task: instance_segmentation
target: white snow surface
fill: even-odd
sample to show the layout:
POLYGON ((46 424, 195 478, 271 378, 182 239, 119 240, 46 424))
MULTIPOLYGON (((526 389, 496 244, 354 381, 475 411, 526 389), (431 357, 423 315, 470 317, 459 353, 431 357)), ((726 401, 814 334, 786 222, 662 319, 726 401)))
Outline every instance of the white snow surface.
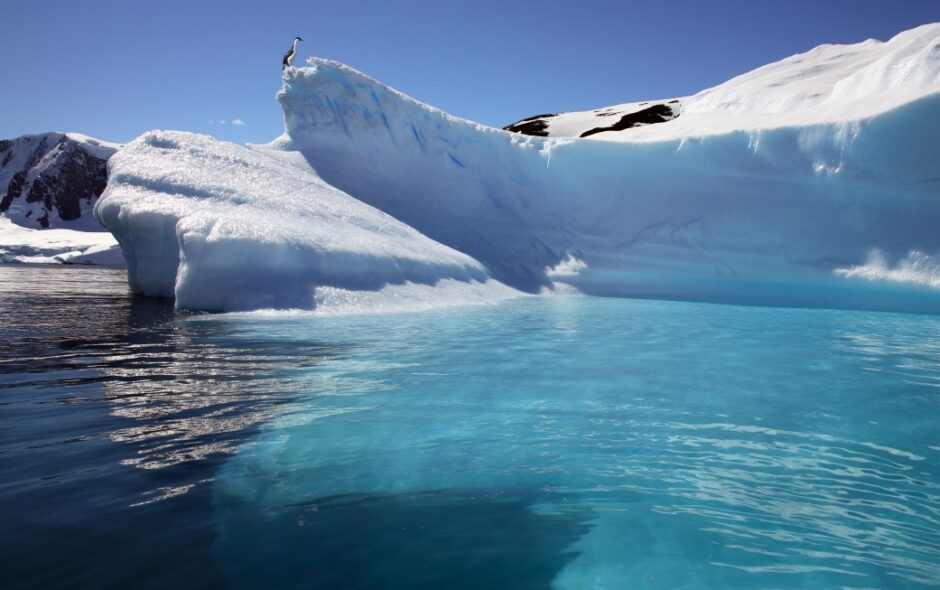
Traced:
POLYGON ((885 113, 940 91, 940 24, 933 23, 903 32, 886 42, 871 39, 861 43, 846 45, 826 44, 749 72, 683 100, 678 118, 665 123, 597 135, 597 139, 616 141, 659 141, 728 133, 741 130, 752 131, 794 126, 805 126, 860 121, 885 113))
POLYGON ((902 32, 886 42, 870 39, 861 43, 846 45, 826 44, 757 69, 699 93, 684 102, 679 119, 664 126, 660 131, 636 134, 645 139, 662 139, 680 134, 722 133, 740 129, 761 129, 863 120, 892 110, 940 91, 940 22, 902 32))
POLYGON ((75 132, 67 132, 63 134, 75 141, 81 143, 91 152, 103 159, 107 159, 116 151, 123 147, 123 144, 101 140, 87 135, 75 132))
POLYGON ((592 135, 592 139, 630 142, 670 140, 728 133, 743 130, 762 130, 782 127, 857 121, 889 111, 928 95, 940 92, 940 50, 937 46, 938 24, 929 24, 899 34, 887 42, 872 40, 850 45, 826 44, 754 70, 692 96, 621 104, 589 111, 561 113, 547 117, 532 117, 546 121, 548 137, 578 137, 587 130, 610 125, 622 116, 660 103, 677 108, 677 117, 670 121, 592 135))
POLYGON ((109 184, 95 208, 96 217, 118 238, 127 261, 129 283, 134 291, 153 296, 174 297, 181 308, 234 311, 264 308, 308 310, 328 306, 359 310, 384 304, 378 293, 386 293, 388 301, 400 297, 401 286, 446 284, 445 295, 452 294, 454 282, 464 285, 478 299, 512 297, 516 292, 491 280, 485 268, 471 257, 437 243, 384 213, 353 198, 322 181, 300 154, 261 147, 243 147, 192 133, 152 131, 132 141, 110 160, 109 184))
POLYGON ((459 119, 413 99, 343 64, 314 57, 306 68, 287 68, 278 98, 285 115, 285 134, 266 147, 244 148, 189 134, 152 131, 111 158, 111 182, 95 213, 117 237, 128 260, 130 285, 140 293, 176 297, 179 306, 206 309, 357 307, 356 300, 375 308, 394 285, 400 300, 408 297, 409 285, 425 286, 423 298, 433 300, 434 286, 446 284, 452 298, 454 284, 494 290, 494 299, 517 290, 533 293, 569 290, 598 295, 688 299, 758 304, 849 307, 940 312, 940 292, 933 283, 890 272, 861 272, 862 268, 907 269, 911 256, 940 254, 940 23, 903 32, 889 41, 822 47, 759 69, 684 100, 678 119, 583 139, 522 136, 459 119), (868 255, 881 252, 874 266, 868 255))
POLYGON ((6 217, 0 216, 0 263, 54 263, 85 264, 109 266, 123 266, 124 262, 120 247, 112 234, 106 231, 82 231, 58 228, 48 229, 36 229, 23 227, 14 223, 6 217))

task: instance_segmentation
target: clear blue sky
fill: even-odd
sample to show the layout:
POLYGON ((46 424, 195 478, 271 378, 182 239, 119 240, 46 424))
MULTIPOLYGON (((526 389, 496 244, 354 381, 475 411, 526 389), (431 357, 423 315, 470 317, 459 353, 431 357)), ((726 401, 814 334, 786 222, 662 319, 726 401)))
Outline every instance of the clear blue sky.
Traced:
POLYGON ((846 0, 613 2, 582 0, 436 2, 428 1, 285 0, 273 2, 23 0, 2 4, 4 49, 0 101, 0 138, 51 130, 80 131, 106 140, 126 141, 152 127, 204 132, 233 141, 267 142, 282 131, 282 114, 273 97, 280 84, 280 59, 295 34, 304 37, 297 65, 311 54, 340 60, 416 98, 463 117, 498 127, 536 113, 587 109, 622 102, 690 94, 764 64, 825 43, 857 42, 871 37, 885 40, 903 30, 940 19, 940 0, 846 0), (244 126, 218 125, 217 120, 243 119, 244 126))

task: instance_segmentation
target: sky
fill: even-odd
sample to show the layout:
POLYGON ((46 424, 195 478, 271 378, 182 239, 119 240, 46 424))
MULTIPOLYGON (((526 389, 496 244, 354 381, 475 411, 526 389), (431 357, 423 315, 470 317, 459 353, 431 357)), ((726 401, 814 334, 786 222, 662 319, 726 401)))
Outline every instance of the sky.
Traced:
POLYGON ((78 132, 121 143, 153 128, 194 131, 237 142, 265 143, 283 132, 283 118, 274 96, 280 85, 281 59, 295 34, 303 37, 296 66, 312 55, 340 60, 415 98, 462 117, 499 127, 534 114, 596 108, 618 103, 690 95, 757 67, 825 43, 854 43, 870 38, 886 40, 901 31, 940 19, 940 0, 781 0, 651 2, 583 0, 436 2, 423 0, 246 2, 101 0, 0 1, 4 42, 0 112, 0 139, 53 130, 78 132))

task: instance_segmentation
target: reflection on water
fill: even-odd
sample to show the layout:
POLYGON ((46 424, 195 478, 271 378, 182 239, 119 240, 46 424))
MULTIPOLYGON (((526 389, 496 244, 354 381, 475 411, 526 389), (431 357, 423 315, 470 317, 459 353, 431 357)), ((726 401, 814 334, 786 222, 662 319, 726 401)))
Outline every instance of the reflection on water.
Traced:
POLYGON ((0 588, 148 587, 497 588, 924 588, 940 585, 940 317, 815 310, 793 310, 601 299, 526 299, 491 308, 413 315, 334 318, 189 314, 174 311, 170 303, 129 296, 122 270, 0 267, 0 523, 0 588))
MULTIPOLYGON (((137 552, 136 565, 151 562, 156 580, 179 578, 184 570, 199 571, 188 578, 193 585, 213 580, 206 550, 212 530, 206 511, 207 493, 191 494, 211 481, 219 460, 245 440, 259 424, 311 389, 307 378, 292 374, 340 353, 343 349, 308 338, 243 338, 232 322, 200 321, 174 310, 171 302, 130 296, 122 270, 54 267, 0 266, 0 340, 0 420, 0 467, 2 516, 6 524, 0 542, 6 556, 21 556, 17 567, 1 568, 0 586, 7 588, 5 575, 18 585, 74 587, 72 575, 97 569, 77 559, 86 551, 137 552), (176 551, 155 550, 147 533, 127 540, 130 530, 147 531, 162 519, 190 512, 190 523, 167 535, 184 550, 193 541, 180 542, 177 536, 205 536, 181 569, 166 562, 176 551), (68 531, 63 548, 73 547, 72 560, 57 556, 47 564, 48 545, 68 531), (131 509, 191 493, 184 508, 178 503, 145 513, 131 509)), ((98 576, 98 581, 127 579, 128 571, 119 570, 98 576)))
POLYGON ((105 356, 101 368, 105 376, 104 397, 113 404, 112 415, 133 419, 134 425, 111 432, 111 441, 135 443, 137 455, 123 462, 150 469, 203 458, 211 454, 231 452, 243 438, 247 429, 277 413, 278 407, 311 390, 310 380, 293 374, 337 353, 340 348, 309 341, 266 340, 237 338, 215 322, 181 322, 162 333, 149 332, 127 339, 121 353, 105 356))
MULTIPOLYGON (((186 321, 189 314, 176 312, 170 301, 127 296, 123 270, 0 267, 0 316, 7 318, 4 327, 6 345, 0 355, 0 373, 8 376, 1 387, 8 389, 50 389, 58 403, 108 402, 110 415, 128 419, 127 426, 108 432, 110 441, 133 443, 134 454, 122 463, 148 468, 160 468, 221 453, 231 452, 243 438, 246 430, 276 413, 278 407, 310 389, 302 371, 340 352, 342 348, 302 338, 239 338, 231 322, 186 321), (101 275, 103 279, 87 282, 90 274, 101 275)), ((40 403, 35 397, 25 402, 40 403)))

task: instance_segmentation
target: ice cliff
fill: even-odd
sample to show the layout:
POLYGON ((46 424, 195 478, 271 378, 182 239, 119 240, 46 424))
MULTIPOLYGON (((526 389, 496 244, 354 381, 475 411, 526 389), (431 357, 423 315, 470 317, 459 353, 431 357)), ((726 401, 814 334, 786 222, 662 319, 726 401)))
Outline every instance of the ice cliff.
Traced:
POLYGON ((111 160, 112 178, 96 214, 117 235, 131 266, 131 284, 139 292, 176 297, 180 306, 213 309, 316 306, 315 290, 334 287, 365 293, 412 282, 432 287, 443 279, 469 285, 501 283, 531 293, 571 286, 588 294, 694 299, 751 303, 940 311, 940 294, 929 276, 940 246, 940 24, 905 31, 887 42, 823 46, 764 67, 672 104, 669 117, 598 131, 598 119, 621 120, 643 110, 639 103, 560 118, 562 126, 546 120, 547 137, 501 131, 454 117, 408 97, 342 64, 313 58, 307 68, 287 69, 278 99, 285 113, 285 134, 266 148, 241 148, 190 135, 149 133, 111 160), (383 224, 366 221, 383 212, 383 224))

